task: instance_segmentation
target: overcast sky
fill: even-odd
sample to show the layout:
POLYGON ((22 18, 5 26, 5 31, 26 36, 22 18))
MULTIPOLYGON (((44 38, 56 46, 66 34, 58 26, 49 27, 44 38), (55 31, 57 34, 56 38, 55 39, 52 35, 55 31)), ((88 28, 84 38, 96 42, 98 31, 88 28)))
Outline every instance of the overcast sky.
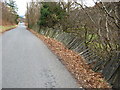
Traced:
POLYGON ((20 16, 24 16, 26 11, 26 6, 27 2, 30 2, 32 0, 13 0, 17 2, 16 3, 18 8, 18 13, 20 16))
MULTIPOLYGON (((26 6, 27 2, 30 2, 32 0, 13 0, 17 2, 16 3, 18 8, 18 13, 20 16, 24 16, 26 11, 26 6)), ((94 4, 93 1, 94 0, 85 0, 87 5, 90 6, 94 4)), ((41 1, 43 0, 39 0, 41 1)), ((48 0, 48 1, 49 1, 50 0, 48 0)))

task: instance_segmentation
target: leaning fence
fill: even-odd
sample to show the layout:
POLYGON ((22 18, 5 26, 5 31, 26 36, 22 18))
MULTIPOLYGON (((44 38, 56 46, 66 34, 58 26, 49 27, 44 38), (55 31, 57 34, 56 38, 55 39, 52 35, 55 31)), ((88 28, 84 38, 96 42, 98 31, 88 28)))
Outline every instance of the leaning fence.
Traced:
POLYGON ((46 36, 57 40, 58 41, 63 43, 67 48, 72 50, 78 53, 82 56, 83 56, 87 63, 93 65, 92 69, 95 71, 97 71, 102 72, 105 78, 113 87, 118 87, 116 88, 120 87, 120 53, 115 54, 113 58, 106 60, 101 60, 101 58, 97 55, 89 48, 85 45, 85 43, 82 39, 77 37, 73 34, 71 33, 67 33, 61 30, 57 30, 51 28, 44 30, 43 29, 39 30, 36 31, 39 32, 41 34, 46 36))

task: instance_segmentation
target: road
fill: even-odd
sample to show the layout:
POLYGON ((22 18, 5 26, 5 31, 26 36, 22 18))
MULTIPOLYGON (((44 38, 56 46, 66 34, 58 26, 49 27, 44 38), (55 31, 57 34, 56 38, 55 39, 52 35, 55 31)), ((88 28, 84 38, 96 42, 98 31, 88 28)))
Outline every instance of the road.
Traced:
POLYGON ((47 47, 43 42, 30 32, 28 30, 27 31, 25 26, 22 22, 22 24, 19 24, 18 27, 12 30, 5 32, 0 38, 2 38, 2 88, 78 88, 79 86, 76 82, 76 81, 72 76, 67 70, 65 67, 59 60, 47 47))

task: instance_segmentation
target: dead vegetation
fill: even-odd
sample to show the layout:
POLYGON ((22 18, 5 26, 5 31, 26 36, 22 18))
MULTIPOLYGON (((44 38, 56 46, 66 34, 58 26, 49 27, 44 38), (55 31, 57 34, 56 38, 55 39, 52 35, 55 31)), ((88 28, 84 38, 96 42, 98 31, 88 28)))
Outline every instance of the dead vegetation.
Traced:
POLYGON ((77 80, 80 85, 82 85, 82 87, 87 88, 97 88, 102 89, 102 90, 107 88, 108 89, 112 88, 111 87, 104 79, 105 78, 103 78, 101 73, 97 73, 93 71, 89 65, 87 65, 87 64, 84 59, 84 58, 79 55, 77 55, 79 54, 75 52, 66 48, 63 44, 51 38, 46 37, 32 30, 29 30, 39 38, 44 41, 44 42, 48 47, 48 48, 52 50, 52 52, 56 54, 59 58, 61 61, 67 68, 77 80))
POLYGON ((0 25, 4 26, 8 26, 13 25, 18 23, 17 19, 18 19, 17 11, 17 7, 16 6, 15 1, 11 0, 6 1, 6 0, 2 1, 0 1, 0 12, 1 10, 0 17, 0 25))

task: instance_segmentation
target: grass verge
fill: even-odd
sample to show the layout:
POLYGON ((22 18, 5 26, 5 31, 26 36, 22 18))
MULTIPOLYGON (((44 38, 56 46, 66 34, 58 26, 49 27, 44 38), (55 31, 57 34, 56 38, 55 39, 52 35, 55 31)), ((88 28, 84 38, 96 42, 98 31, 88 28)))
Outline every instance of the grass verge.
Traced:
POLYGON ((17 25, 12 25, 8 26, 0 26, 0 34, 5 32, 6 31, 10 30, 17 27, 17 25))

